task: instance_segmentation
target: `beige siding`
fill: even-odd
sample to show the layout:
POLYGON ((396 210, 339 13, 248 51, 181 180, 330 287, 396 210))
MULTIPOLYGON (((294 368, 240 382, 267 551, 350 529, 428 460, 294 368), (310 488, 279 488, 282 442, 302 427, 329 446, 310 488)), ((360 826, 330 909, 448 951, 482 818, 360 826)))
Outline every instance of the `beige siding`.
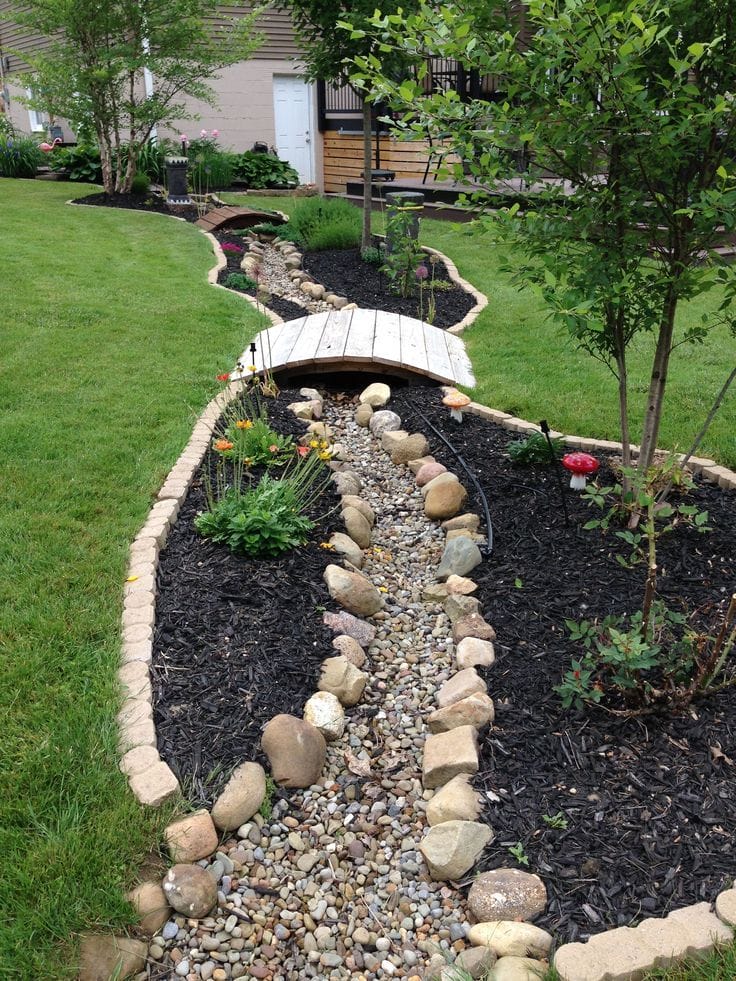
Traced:
MULTIPOLYGON (((263 43, 253 56, 256 60, 290 59, 297 58, 299 54, 294 35, 294 31, 289 13, 285 11, 268 9, 258 20, 258 30, 265 38, 263 43)), ((233 5, 221 4, 220 9, 222 13, 221 23, 227 18, 238 17, 242 12, 242 8, 233 5)))

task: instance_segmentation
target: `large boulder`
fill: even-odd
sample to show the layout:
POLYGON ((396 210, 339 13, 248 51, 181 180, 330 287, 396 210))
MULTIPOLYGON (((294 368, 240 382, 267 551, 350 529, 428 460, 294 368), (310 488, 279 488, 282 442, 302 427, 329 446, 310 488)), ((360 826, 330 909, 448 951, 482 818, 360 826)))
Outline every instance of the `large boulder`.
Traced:
POLYGON ((305 788, 315 784, 321 774, 326 754, 326 744, 323 735, 313 726, 301 719, 281 713, 269 721, 264 728, 262 738, 262 747, 268 758, 274 781, 286 787, 305 788))
POLYGON ((386 383, 376 382, 368 385, 360 394, 358 398, 359 404, 367 404, 373 408, 380 408, 386 405, 389 401, 391 397, 391 389, 386 383))
POLYGON ((177 912, 189 918, 199 919, 208 915, 217 902, 217 886, 212 876, 200 866, 188 864, 178 864, 170 868, 163 880, 162 887, 170 906, 177 912))
POLYGON ((442 520, 458 513, 465 503, 467 496, 467 492, 464 486, 456 481, 450 481, 440 484, 434 483, 446 475, 441 475, 425 486, 430 488, 424 499, 424 510, 427 517, 432 520, 442 520))
POLYGON ((330 596, 348 611, 359 616, 371 616, 383 607, 384 601, 379 591, 367 578, 356 572, 351 572, 339 566, 331 564, 326 567, 324 577, 330 596))
POLYGON ((547 890, 539 876, 513 868, 499 868, 492 871, 481 873, 474 881, 468 894, 468 906, 475 920, 481 922, 501 920, 513 920, 530 921, 545 910, 547 899, 547 890))
POLYGON ((418 847, 425 858, 432 878, 436 880, 459 880, 476 864, 485 846, 493 839, 493 834, 489 826, 478 822, 453 820, 432 826, 418 847))
POLYGON ((356 705, 361 697, 368 679, 368 675, 360 670, 344 656, 340 655, 323 660, 318 687, 320 691, 332 693, 343 705, 348 707, 356 705))
POLYGON ((346 721, 343 708, 338 698, 329 691, 318 691, 307 700, 304 709, 304 720, 319 730, 327 741, 332 741, 341 737, 344 731, 346 721))
POLYGON ((248 821, 258 810, 266 795, 266 783, 265 772, 260 764, 253 762, 245 762, 235 769, 225 787, 212 806, 211 816, 216 826, 223 831, 231 831, 248 821))
POLYGON ((396 412, 388 410, 383 409, 374 412, 369 421, 368 426, 369 430, 375 437, 380 439, 384 432, 391 430, 397 430, 401 429, 401 419, 396 412))
POLYGON ((446 543, 435 577, 440 581, 444 581, 451 575, 465 576, 482 562, 482 556, 477 544, 466 538, 456 538, 446 543))
POLYGON ((357 509, 349 506, 343 509, 342 516, 347 535, 357 544, 361 550, 369 547, 371 539, 371 526, 365 516, 357 509))

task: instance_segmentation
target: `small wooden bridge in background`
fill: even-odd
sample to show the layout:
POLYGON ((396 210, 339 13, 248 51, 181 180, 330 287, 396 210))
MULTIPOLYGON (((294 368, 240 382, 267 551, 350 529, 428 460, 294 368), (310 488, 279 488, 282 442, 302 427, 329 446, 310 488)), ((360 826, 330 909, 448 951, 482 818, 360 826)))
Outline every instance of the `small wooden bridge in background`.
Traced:
POLYGON ((258 372, 269 370, 275 374, 288 373, 367 371, 408 376, 419 374, 439 382, 471 388, 475 386, 473 371, 462 340, 442 329, 409 317, 377 310, 354 309, 313 314, 262 330, 255 338, 256 352, 254 356, 247 348, 240 360, 244 366, 255 365, 258 372))

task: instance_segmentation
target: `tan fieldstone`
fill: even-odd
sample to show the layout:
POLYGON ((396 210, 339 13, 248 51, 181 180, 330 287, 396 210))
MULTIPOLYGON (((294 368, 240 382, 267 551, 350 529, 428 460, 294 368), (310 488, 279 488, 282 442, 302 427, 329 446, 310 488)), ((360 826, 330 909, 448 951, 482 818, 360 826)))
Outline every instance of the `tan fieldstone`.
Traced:
POLYGON ((82 938, 80 949, 80 963, 78 981, 108 981, 112 978, 123 980, 136 974, 144 969, 149 946, 142 941, 123 936, 116 936, 109 934, 85 934, 82 938))
POLYGON ((370 405, 366 404, 360 404, 356 410, 354 417, 357 425, 367 429, 374 410, 370 405))
POLYGON ((404 465, 420 456, 425 455, 429 448, 428 442, 425 436, 419 433, 409 435, 394 445, 389 451, 392 462, 397 465, 404 465))
POLYGON ((344 733, 346 722, 345 714, 340 700, 330 691, 318 691, 309 698, 305 704, 303 716, 306 721, 320 731, 327 741, 332 741, 341 737, 344 733))
POLYGON ((456 652, 456 661, 459 669, 463 669, 480 666, 486 667, 492 665, 495 661, 495 649, 491 642, 468 636, 463 638, 457 645, 456 652))
POLYGON ((342 516, 348 536, 357 544, 360 549, 365 549, 370 545, 371 539, 371 527, 368 521, 362 513, 355 508, 351 507, 346 507, 342 512, 342 516))
POLYGON ((359 404, 366 404, 374 408, 380 408, 386 405, 390 401, 391 395, 391 389, 387 384, 380 382, 375 382, 370 384, 362 391, 358 397, 359 404))
POLYGON ((455 674, 444 683, 437 694, 437 703, 440 708, 444 708, 462 700, 475 693, 487 693, 487 687, 474 668, 467 668, 455 674))
POLYGON ((490 625, 479 614, 472 614, 459 620, 452 626, 452 631, 453 641, 458 644, 467 637, 470 637, 482 640, 491 641, 496 640, 496 633, 494 628, 490 625))
POLYGON ((309 787, 319 779, 325 759, 326 745, 323 735, 313 726, 301 719, 281 713, 269 721, 264 728, 262 739, 262 748, 268 757, 274 781, 287 787, 302 788, 309 787))
POLYGON ((368 675, 360 670, 344 656, 340 655, 323 660, 322 664, 321 673, 318 685, 320 691, 330 692, 344 705, 349 707, 357 704, 361 697, 368 679, 368 675))
POLYGON ((389 430, 381 434, 381 443, 382 447, 385 451, 390 453, 393 448, 400 442, 403 442, 409 435, 408 431, 401 429, 396 430, 389 430))
POLYGON ((157 807, 179 793, 180 789, 178 780, 166 763, 160 761, 142 772, 132 775, 129 779, 130 788, 134 795, 141 804, 151 807, 157 807))
POLYGON ((359 573, 354 573, 332 564, 326 567, 324 577, 330 596, 348 611, 357 616, 371 616, 383 607, 384 602, 380 593, 370 581, 359 573))
POLYGON ((197 865, 187 864, 177 864, 169 869, 163 880, 162 886, 169 904, 175 911, 189 918, 199 919, 208 915, 217 901, 217 886, 213 877, 204 869, 197 865))
POLYGON ((341 635, 333 639, 332 644, 333 648, 341 655, 358 668, 362 668, 365 664, 367 659, 364 649, 356 639, 347 635, 341 635))
POLYGON ((260 764, 253 762, 245 762, 236 767, 226 785, 212 806, 211 816, 214 823, 221 831, 232 831, 250 819, 258 810, 266 795, 266 784, 265 771, 260 764))
POLYGON ((477 531, 481 520, 477 514, 468 513, 466 514, 458 515, 443 522, 441 526, 443 530, 448 531, 460 529, 466 529, 472 531, 477 531))
POLYGON ((427 717, 427 725, 431 733, 445 732, 459 727, 469 725, 479 730, 494 721, 494 705, 492 699, 483 692, 475 692, 469 696, 432 713, 427 717))
POLYGON ((169 918, 170 910, 166 897, 159 882, 143 882, 129 892, 127 898, 135 908, 139 916, 138 926, 145 934, 152 936, 158 932, 169 918))
POLYGON ((478 586, 472 579, 454 574, 451 574, 446 581, 448 594, 466 596, 472 594, 477 590, 478 586))
POLYGON ((436 880, 454 881, 460 879, 474 866, 486 845, 492 840, 493 834, 488 825, 477 822, 453 820, 432 826, 418 847, 427 863, 431 877, 436 880))
POLYGON ((210 813, 206 809, 202 809, 169 823, 164 832, 164 837, 170 855, 175 864, 184 863, 192 863, 208 857, 216 851, 218 844, 218 835, 210 813))
POLYGON ((461 594, 450 593, 444 603, 444 609, 452 624, 453 623, 465 616, 481 612, 481 605, 479 600, 472 596, 461 594))
POLYGON ((513 920, 530 921, 545 910, 547 899, 547 890, 539 876, 513 868, 499 868, 492 871, 482 873, 473 881, 468 894, 468 906, 472 915, 476 921, 485 922, 500 920, 513 920))
POLYGON ((352 507, 359 511, 366 519, 372 528, 375 523, 375 514, 371 506, 362 498, 356 495, 344 495, 341 499, 341 509, 343 510, 348 507, 352 507))
POLYGON ((442 486, 459 483, 459 479, 456 474, 446 470, 439 474, 421 487, 421 493, 425 500, 428 494, 432 491, 442 486))
POLYGON ((432 460, 422 466, 416 474, 416 485, 422 488, 441 474, 447 472, 447 468, 436 460, 432 460))
POLYGON ((423 602, 442 603, 447 598, 448 592, 447 587, 445 583, 429 583, 424 588, 422 592, 422 598, 423 602))
POLYGON ((430 826, 453 820, 475 821, 479 817, 481 810, 480 802, 477 794, 471 786, 468 774, 458 774, 438 790, 427 804, 426 813, 428 822, 430 826))
POLYGON ((528 923, 505 920, 499 920, 491 922, 483 922, 472 926, 468 935, 469 942, 474 946, 488 946, 501 958, 505 956, 528 957, 543 959, 547 957, 552 946, 553 938, 549 933, 528 923))
POLYGON ((459 774, 474 774, 478 769, 477 731, 471 726, 462 726, 446 732, 429 735, 425 742, 423 758, 423 783, 426 789, 434 789, 440 787, 459 774))
MULTIPOLYGON (((541 981, 547 973, 549 966, 547 961, 541 961, 533 958, 523 957, 506 956, 497 959, 490 976, 495 981, 541 981)), ((584 981, 580 977, 577 981, 584 981)))
MULTIPOLYGON (((424 510, 427 517, 431 520, 441 520, 456 514, 464 504, 467 497, 467 491, 463 485, 456 481, 436 486, 425 495, 424 510)), ((426 486, 431 487, 439 477, 426 486)))
POLYGON ((361 569, 365 561, 365 557, 361 548, 350 536, 339 532, 335 532, 330 536, 329 543, 335 552, 341 555, 357 569, 361 569))
POLYGON ((467 529, 455 529, 446 532, 446 543, 458 538, 465 538, 478 544, 486 543, 486 538, 484 535, 473 532, 467 529))
POLYGON ((137 746, 125 753, 120 761, 119 768, 126 776, 132 776, 142 772, 160 761, 160 756, 156 746, 150 745, 145 745, 141 746, 137 746))
POLYGON ((416 476, 421 469, 426 463, 435 462, 435 457, 428 455, 415 460, 409 461, 407 465, 411 472, 416 476))
POLYGON ((473 979, 486 979, 490 977, 490 972, 497 960, 496 954, 488 948, 480 947, 471 947, 461 951, 449 971, 454 972, 454 977, 450 977, 447 981, 457 981, 457 970, 463 971, 473 979))
POLYGON ((731 888, 720 893, 716 899, 715 906, 715 910, 718 917, 725 923, 731 926, 736 926, 736 888, 731 888))

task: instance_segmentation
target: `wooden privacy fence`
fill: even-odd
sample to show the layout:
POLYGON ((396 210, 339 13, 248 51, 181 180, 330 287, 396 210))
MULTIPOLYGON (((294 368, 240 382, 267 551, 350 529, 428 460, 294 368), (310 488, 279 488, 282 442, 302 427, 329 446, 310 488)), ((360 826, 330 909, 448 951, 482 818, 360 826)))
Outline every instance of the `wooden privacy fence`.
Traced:
MULTIPOLYGON (((363 139, 361 133, 332 131, 324 132, 324 186, 327 193, 345 193, 347 181, 360 181, 363 170, 363 139)), ((382 134, 380 138, 380 168, 394 171, 397 180, 423 180, 430 151, 433 155, 429 178, 433 177, 436 166, 437 145, 431 150, 428 142, 401 141, 382 134)), ((372 140, 372 163, 375 168, 375 134, 372 140)), ((449 163, 456 158, 448 156, 449 163)))

